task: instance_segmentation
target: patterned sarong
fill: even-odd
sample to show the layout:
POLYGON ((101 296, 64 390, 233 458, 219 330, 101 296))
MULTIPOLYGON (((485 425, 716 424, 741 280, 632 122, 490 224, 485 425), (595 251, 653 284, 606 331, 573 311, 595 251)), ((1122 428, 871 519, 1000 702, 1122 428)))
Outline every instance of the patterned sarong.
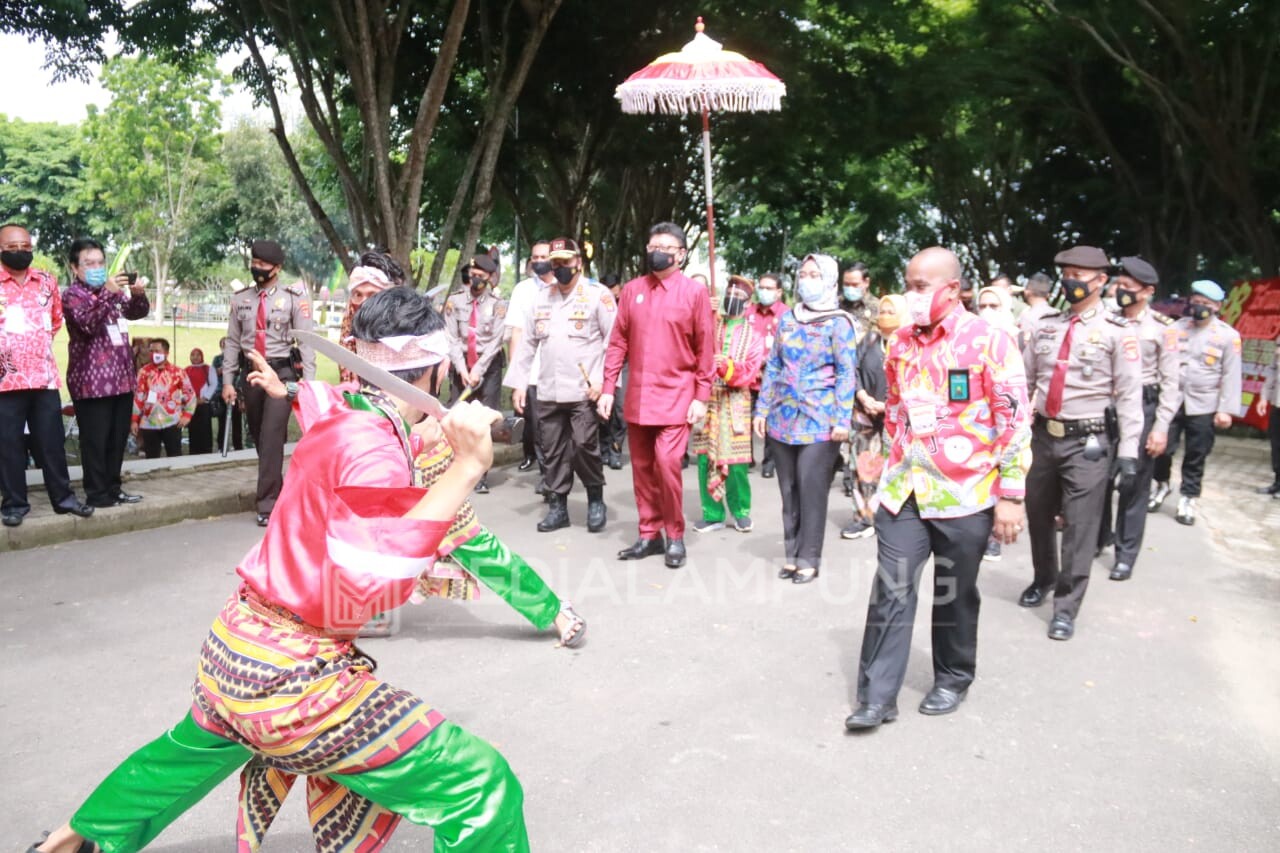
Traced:
POLYGON ((345 789, 328 774, 357 773, 391 763, 426 738, 445 718, 413 695, 383 683, 372 674, 377 664, 348 641, 327 636, 258 599, 243 586, 216 619, 202 648, 191 716, 205 730, 247 746, 257 755, 242 771, 238 836, 240 853, 256 851, 297 775, 307 775, 307 801, 318 851, 382 849, 400 817, 345 789), (358 839, 365 842, 359 848, 348 846, 358 839))
MULTIPOLYGON (((695 432, 691 442, 690 453, 708 455, 707 492, 714 501, 722 501, 725 496, 725 486, 730 465, 752 462, 751 397, 749 386, 731 387, 718 375, 714 379, 707 409, 707 416, 701 429, 695 432)), ((751 348, 758 341, 758 335, 748 323, 739 323, 729 328, 719 317, 716 326, 717 340, 721 341, 724 354, 736 363, 744 362, 751 348)))

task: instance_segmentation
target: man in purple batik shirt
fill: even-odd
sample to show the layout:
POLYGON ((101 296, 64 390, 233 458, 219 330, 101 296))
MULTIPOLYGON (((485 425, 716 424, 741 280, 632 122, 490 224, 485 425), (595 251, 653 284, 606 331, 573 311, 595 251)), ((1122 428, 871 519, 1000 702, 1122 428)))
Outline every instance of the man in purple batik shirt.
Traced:
POLYGON ((75 409, 78 424, 86 503, 97 508, 139 502, 142 497, 122 491, 121 469, 128 436, 136 376, 126 323, 147 317, 150 306, 143 286, 131 272, 108 277, 102 245, 90 238, 73 241, 68 255, 74 280, 61 299, 70 341, 66 381, 75 409))

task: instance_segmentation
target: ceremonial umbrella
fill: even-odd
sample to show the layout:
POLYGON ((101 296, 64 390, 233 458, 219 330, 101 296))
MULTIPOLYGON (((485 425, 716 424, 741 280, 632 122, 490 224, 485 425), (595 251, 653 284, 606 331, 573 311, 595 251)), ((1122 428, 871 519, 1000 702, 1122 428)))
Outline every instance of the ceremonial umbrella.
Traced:
POLYGON ((731 112, 780 111, 785 84, 761 64, 733 51, 723 50, 722 45, 705 35, 703 19, 698 17, 695 37, 678 52, 663 55, 619 84, 615 94, 624 113, 701 113, 707 220, 712 291, 715 292, 715 236, 709 113, 713 110, 731 112))

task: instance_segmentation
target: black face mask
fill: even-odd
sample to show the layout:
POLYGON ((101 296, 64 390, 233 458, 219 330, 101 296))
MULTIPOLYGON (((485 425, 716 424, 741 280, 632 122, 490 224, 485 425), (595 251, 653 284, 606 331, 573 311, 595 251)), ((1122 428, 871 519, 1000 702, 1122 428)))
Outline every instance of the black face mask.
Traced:
POLYGON ((1124 288, 1119 288, 1116 293, 1116 300, 1118 305, 1122 308, 1126 308, 1135 304, 1138 302, 1138 293, 1124 288))
POLYGON ((1088 298, 1091 294, 1087 283, 1079 280, 1071 279, 1062 279, 1063 294, 1067 301, 1072 304, 1076 304, 1081 302, 1088 298))
POLYGON ((268 269, 254 268, 250 269, 251 278, 259 285, 265 284, 272 279, 275 271, 268 269))
POLYGON ((1198 304, 1189 304, 1186 311, 1186 315, 1191 317, 1198 322, 1202 322, 1210 318, 1214 313, 1214 309, 1210 306, 1198 304))
POLYGON ((745 311, 746 300, 739 295, 733 294, 726 294, 723 303, 724 313, 729 316, 739 316, 745 311))
POLYGON ((33 252, 29 250, 7 250, 0 253, 0 263, 11 269, 20 271, 28 269, 33 261, 33 252))
POLYGON ((661 251, 652 251, 647 254, 647 261, 650 269, 655 272, 665 271, 675 263, 675 255, 670 253, 661 251))
POLYGON ((552 269, 552 264, 548 261, 533 261, 531 264, 531 269, 534 275, 541 277, 546 276, 552 269))
POLYGON ((564 267, 557 267, 554 271, 554 276, 557 282, 562 285, 568 285, 577 274, 576 268, 564 267))

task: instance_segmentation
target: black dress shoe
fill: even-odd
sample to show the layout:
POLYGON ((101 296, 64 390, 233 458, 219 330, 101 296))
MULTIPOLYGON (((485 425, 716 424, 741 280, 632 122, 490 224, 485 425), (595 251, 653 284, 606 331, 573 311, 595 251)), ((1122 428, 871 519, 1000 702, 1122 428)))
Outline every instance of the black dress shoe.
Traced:
POLYGON ((767 462, 762 464, 761 473, 762 478, 770 479, 775 477, 775 467, 772 462, 767 462))
POLYGON ((1268 486, 1263 487, 1259 487, 1256 489, 1256 493, 1262 495, 1275 495, 1280 494, 1280 481, 1279 481, 1268 486))
POLYGON ((667 546, 665 550, 665 565, 670 569, 677 569, 683 566, 686 561, 686 552, 683 540, 679 539, 672 539, 667 542, 667 546))
POLYGON ((269 520, 269 513, 257 513, 256 520, 257 526, 262 527, 267 527, 269 520))
POLYGON ((93 515, 95 508, 87 504, 76 501, 71 504, 54 507, 54 512, 60 515, 67 514, 71 514, 81 518, 87 518, 93 515))
POLYGON ((24 517, 23 514, 15 512, 5 512, 2 517, 2 522, 5 527, 16 527, 21 525, 24 517))
POLYGON ((1074 622, 1073 617, 1063 613, 1055 614, 1050 623, 1048 631, 1048 638, 1056 640, 1069 640, 1073 637, 1074 631, 1074 622))
POLYGON ((791 580, 795 575, 798 568, 794 566, 783 566, 778 573, 778 578, 785 580, 791 580))
POLYGON ((942 715, 954 712, 964 700, 967 694, 967 689, 959 692, 944 687, 934 686, 925 697, 919 707, 919 713, 927 715, 942 715))
POLYGON ((135 504, 143 500, 143 496, 120 491, 116 496, 115 500, 117 504, 135 504))
POLYGON ((1042 589, 1033 583, 1023 591, 1018 602, 1021 607, 1037 607, 1044 603, 1047 598, 1048 590, 1042 589))
POLYGON ((651 556, 662 555, 665 551, 665 542, 661 536, 653 539, 640 538, 631 546, 618 552, 617 556, 618 560, 634 560, 641 559, 651 556))
POLYGON ((521 472, 526 472, 532 469, 536 464, 536 459, 534 458, 526 457, 518 466, 517 470, 521 472))
POLYGON ((791 579, 793 584, 804 584, 809 583, 818 578, 820 572, 817 567, 799 567, 795 572, 791 579))
POLYGON ((1132 572, 1132 567, 1129 563, 1117 562, 1109 576, 1112 581, 1124 581, 1130 579, 1132 572))
POLYGON ((857 709, 845 719, 845 728, 850 731, 870 730, 879 727, 882 723, 891 722, 897 719, 898 711, 895 704, 859 704, 857 709))

